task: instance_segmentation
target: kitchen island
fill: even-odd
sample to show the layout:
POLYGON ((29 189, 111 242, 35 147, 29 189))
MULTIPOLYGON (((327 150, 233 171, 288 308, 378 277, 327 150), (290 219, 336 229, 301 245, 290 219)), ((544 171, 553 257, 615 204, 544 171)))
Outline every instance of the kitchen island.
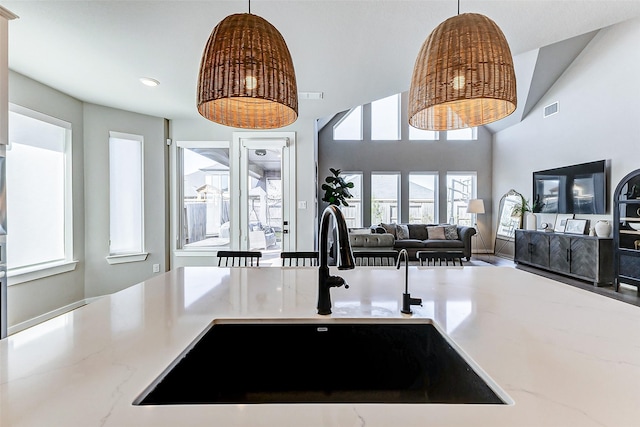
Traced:
MULTIPOLYGON (((331 272, 345 277, 351 288, 332 288, 333 312, 329 317, 316 315, 317 268, 248 268, 184 267, 165 273, 21 332, 0 341, 0 426, 5 427, 30 426, 138 426, 426 426, 636 426, 640 424, 640 308, 509 267, 409 267, 409 291, 424 302, 422 307, 413 307, 415 318, 430 318, 509 398, 508 404, 285 404, 136 406, 131 404, 214 319, 378 318, 382 320, 408 318, 401 313, 404 271, 380 267, 331 272)), ((329 357, 343 357, 346 363, 359 363, 337 349, 329 357)))

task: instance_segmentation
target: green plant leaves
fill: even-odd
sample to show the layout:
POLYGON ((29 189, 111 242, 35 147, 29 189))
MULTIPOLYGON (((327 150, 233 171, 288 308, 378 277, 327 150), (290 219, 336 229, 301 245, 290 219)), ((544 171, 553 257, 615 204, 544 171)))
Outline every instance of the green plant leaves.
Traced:
POLYGON ((355 187, 352 182, 347 182, 340 176, 341 170, 339 169, 328 168, 333 176, 329 176, 325 178, 325 184, 322 184, 321 188, 324 192, 323 201, 333 205, 341 206, 339 205, 349 206, 346 199, 354 197, 347 189, 355 187))

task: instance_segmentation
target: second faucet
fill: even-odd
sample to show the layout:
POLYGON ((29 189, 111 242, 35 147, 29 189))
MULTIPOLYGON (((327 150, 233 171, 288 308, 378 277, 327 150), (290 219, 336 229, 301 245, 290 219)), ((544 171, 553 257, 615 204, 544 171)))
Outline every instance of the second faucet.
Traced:
POLYGON ((405 291, 403 294, 403 302, 401 312, 404 314, 412 314, 411 305, 422 305, 422 300, 419 298, 411 298, 410 294, 408 290, 408 276, 409 258, 408 253, 406 249, 402 249, 399 253, 396 268, 399 269, 403 258, 405 262, 405 291))

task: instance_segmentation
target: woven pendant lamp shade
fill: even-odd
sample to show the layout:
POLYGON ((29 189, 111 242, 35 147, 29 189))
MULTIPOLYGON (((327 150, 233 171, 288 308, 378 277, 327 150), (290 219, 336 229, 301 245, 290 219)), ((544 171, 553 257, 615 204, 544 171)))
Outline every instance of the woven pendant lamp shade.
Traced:
POLYGON ((423 44, 415 64, 409 92, 409 122, 411 126, 421 129, 432 130, 452 130, 478 126, 490 123, 505 117, 512 113, 516 108, 517 103, 515 74, 511 52, 504 35, 495 22, 481 14, 465 13, 448 19, 435 28, 423 44))
POLYGON ((286 126, 294 122, 298 116, 298 98, 296 81, 292 58, 283 37, 274 26, 261 17, 247 13, 230 15, 221 21, 214 29, 207 43, 202 57, 198 81, 197 98, 197 107, 200 114, 211 121, 227 126, 250 129, 272 129, 286 126))

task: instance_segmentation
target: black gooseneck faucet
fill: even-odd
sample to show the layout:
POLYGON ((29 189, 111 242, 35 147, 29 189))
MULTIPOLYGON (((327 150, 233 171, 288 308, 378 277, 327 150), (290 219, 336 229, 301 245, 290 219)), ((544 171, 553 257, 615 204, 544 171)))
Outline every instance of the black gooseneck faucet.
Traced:
POLYGON ((320 258, 318 288, 318 302, 317 304, 318 314, 323 315, 331 314, 331 309, 330 288, 344 286, 348 289, 348 286, 342 277, 329 275, 328 258, 328 240, 330 217, 333 216, 336 227, 338 244, 337 259, 337 268, 340 270, 355 269, 355 263, 349 241, 348 232, 345 219, 340 209, 333 205, 329 205, 324 211, 322 215, 320 229, 320 258))
POLYGON ((408 290, 408 272, 409 260, 408 253, 406 249, 402 249, 399 253, 396 268, 399 269, 403 258, 405 262, 405 291, 403 294, 403 303, 402 307, 401 312, 405 314, 412 314, 411 305, 422 305, 422 300, 419 298, 411 298, 410 294, 408 290))

